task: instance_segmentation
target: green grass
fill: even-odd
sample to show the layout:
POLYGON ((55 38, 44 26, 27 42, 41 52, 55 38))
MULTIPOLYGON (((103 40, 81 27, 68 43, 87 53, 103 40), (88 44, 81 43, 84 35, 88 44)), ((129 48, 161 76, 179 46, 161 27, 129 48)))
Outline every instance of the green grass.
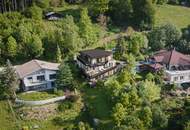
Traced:
POLYGON ((17 130, 15 121, 13 116, 11 112, 7 101, 0 101, 0 130, 17 130))
POLYGON ((104 128, 111 129, 112 127, 112 120, 110 120, 111 118, 111 108, 112 108, 108 101, 107 102, 107 98, 104 91, 101 91, 104 89, 98 88, 91 88, 88 86, 87 86, 83 88, 84 90, 83 97, 85 101, 85 103, 89 104, 92 109, 92 114, 94 118, 98 118, 101 122, 103 124, 104 128))
POLYGON ((60 92, 59 95, 53 93, 53 90, 49 90, 49 91, 38 92, 26 93, 21 93, 17 95, 19 99, 28 100, 36 101, 37 100, 43 100, 53 98, 64 95, 65 94, 61 91, 58 92, 60 92))
POLYGON ((190 26, 190 8, 180 6, 166 5, 160 5, 162 6, 157 6, 156 21, 156 26, 162 25, 163 24, 170 23, 175 25, 179 28, 181 28, 179 29, 186 28, 189 24, 190 26))

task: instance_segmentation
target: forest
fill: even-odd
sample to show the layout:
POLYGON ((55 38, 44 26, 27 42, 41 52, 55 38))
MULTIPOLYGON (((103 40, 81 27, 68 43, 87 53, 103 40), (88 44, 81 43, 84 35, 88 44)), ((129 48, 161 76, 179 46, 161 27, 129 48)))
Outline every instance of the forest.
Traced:
MULTIPOLYGON (((165 49, 169 50, 174 49, 184 54, 190 55, 190 20, 183 23, 189 23, 189 25, 178 26, 177 24, 165 22, 161 15, 164 11, 158 15, 158 9, 167 9, 169 15, 170 7, 175 10, 174 16, 167 15, 165 19, 181 20, 174 18, 176 14, 181 16, 180 12, 176 12, 178 8, 186 10, 182 13, 190 14, 190 0, 42 0, 0 0, 0 66, 5 68, 0 75, 0 116, 0 126, 2 126, 2 130, 33 130, 35 125, 40 130, 90 130, 94 129, 99 130, 190 130, 190 118, 189 114, 190 102, 188 95, 178 97, 172 93, 177 90, 176 84, 170 85, 166 85, 164 81, 164 75, 162 71, 155 73, 147 72, 137 73, 134 69, 139 61, 144 61, 152 54, 157 51, 165 49), (14 65, 18 65, 33 59, 38 59, 61 64, 60 65, 56 81, 57 87, 51 91, 45 92, 39 92, 26 98, 41 99, 48 97, 61 96, 66 88, 75 93, 79 94, 66 101, 51 106, 56 108, 56 112, 44 119, 32 119, 24 118, 25 114, 23 109, 15 105, 13 99, 26 97, 19 93, 15 94, 16 90, 15 85, 19 83, 14 72, 14 65), (98 81, 95 88, 91 88, 78 69, 73 60, 80 50, 95 49, 112 50, 114 59, 128 63, 123 70, 115 75, 103 81, 98 81), (49 20, 45 17, 48 12, 55 12, 60 14, 61 18, 57 20, 49 20), (9 100, 12 100, 12 112, 17 114, 10 114, 9 105, 9 100), (162 19, 162 24, 156 22, 162 19)), ((35 109, 31 108, 29 111, 35 109)))

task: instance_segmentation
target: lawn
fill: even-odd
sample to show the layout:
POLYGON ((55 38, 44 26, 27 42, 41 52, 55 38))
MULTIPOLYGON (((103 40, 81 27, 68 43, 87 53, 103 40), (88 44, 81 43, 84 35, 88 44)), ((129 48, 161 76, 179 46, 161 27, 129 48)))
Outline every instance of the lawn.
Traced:
POLYGON ((166 5, 160 5, 162 6, 157 6, 156 21, 156 26, 163 25, 161 24, 171 23, 175 25, 179 28, 181 29, 187 27, 189 24, 190 26, 190 8, 180 6, 166 5))
POLYGON ((14 117, 11 112, 7 101, 0 101, 0 130, 17 130, 16 125, 14 118, 14 117))
POLYGON ((104 91, 101 91, 104 89, 98 88, 91 88, 88 86, 86 86, 83 91, 84 91, 83 96, 84 99, 86 104, 89 104, 93 109, 93 111, 92 112, 94 117, 92 118, 98 118, 102 124, 103 124, 104 128, 110 128, 111 130, 112 126, 112 121, 110 120, 111 118, 111 108, 112 108, 108 101, 106 100, 107 98, 104 91))
POLYGON ((63 96, 64 94, 64 92, 62 91, 58 91, 58 94, 56 94, 52 91, 54 90, 47 90, 49 91, 37 92, 25 93, 21 93, 17 95, 19 99, 26 100, 30 100, 34 101, 38 100, 42 100, 54 98, 59 96, 63 96))

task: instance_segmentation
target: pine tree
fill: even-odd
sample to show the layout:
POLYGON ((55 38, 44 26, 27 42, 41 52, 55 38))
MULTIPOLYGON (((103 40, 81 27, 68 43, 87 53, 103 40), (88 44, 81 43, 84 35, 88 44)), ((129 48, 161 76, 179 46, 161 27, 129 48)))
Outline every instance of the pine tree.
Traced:
POLYGON ((3 93, 9 98, 14 99, 16 98, 16 91, 18 88, 18 80, 15 69, 14 68, 11 64, 9 60, 8 59, 6 65, 5 69, 2 72, 0 76, 1 82, 1 86, 2 88, 0 90, 5 92, 0 92, 3 93))
POLYGON ((72 90, 74 89, 73 82, 73 76, 69 65, 67 64, 69 63, 62 62, 60 66, 59 65, 59 70, 57 74, 57 78, 56 83, 57 87, 63 89, 67 88, 72 90))
POLYGON ((81 12, 80 16, 81 16, 79 23, 80 33, 80 34, 83 39, 83 41, 86 47, 87 46, 92 45, 97 42, 97 36, 94 28, 90 18, 88 15, 88 11, 85 7, 81 12))
POLYGON ((10 58, 14 58, 12 57, 16 56, 17 52, 17 43, 15 39, 13 38, 15 37, 10 36, 8 39, 6 47, 7 52, 7 56, 10 58))
POLYGON ((61 51, 59 45, 57 45, 56 57, 56 61, 57 63, 61 63, 62 61, 62 56, 61 51))

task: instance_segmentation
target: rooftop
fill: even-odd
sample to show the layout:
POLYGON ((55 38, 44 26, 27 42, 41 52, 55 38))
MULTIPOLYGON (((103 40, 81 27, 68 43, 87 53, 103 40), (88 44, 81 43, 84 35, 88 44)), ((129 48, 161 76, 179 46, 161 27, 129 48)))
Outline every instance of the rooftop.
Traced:
POLYGON ((113 53, 111 51, 107 51, 98 49, 91 49, 93 50, 89 50, 81 51, 80 53, 85 56, 92 58, 100 58, 109 56, 113 53))
POLYGON ((34 72, 38 71, 42 69, 54 70, 58 70, 58 68, 60 64, 56 63, 54 63, 38 60, 32 60, 28 62, 21 65, 15 66, 16 68, 16 70, 20 78, 23 78, 28 75, 34 72))
POLYGON ((185 66, 190 65, 190 57, 187 55, 181 54, 183 53, 178 52, 174 49, 169 51, 165 50, 162 50, 155 53, 151 58, 155 60, 156 62, 163 63, 169 65, 174 65, 185 66))

